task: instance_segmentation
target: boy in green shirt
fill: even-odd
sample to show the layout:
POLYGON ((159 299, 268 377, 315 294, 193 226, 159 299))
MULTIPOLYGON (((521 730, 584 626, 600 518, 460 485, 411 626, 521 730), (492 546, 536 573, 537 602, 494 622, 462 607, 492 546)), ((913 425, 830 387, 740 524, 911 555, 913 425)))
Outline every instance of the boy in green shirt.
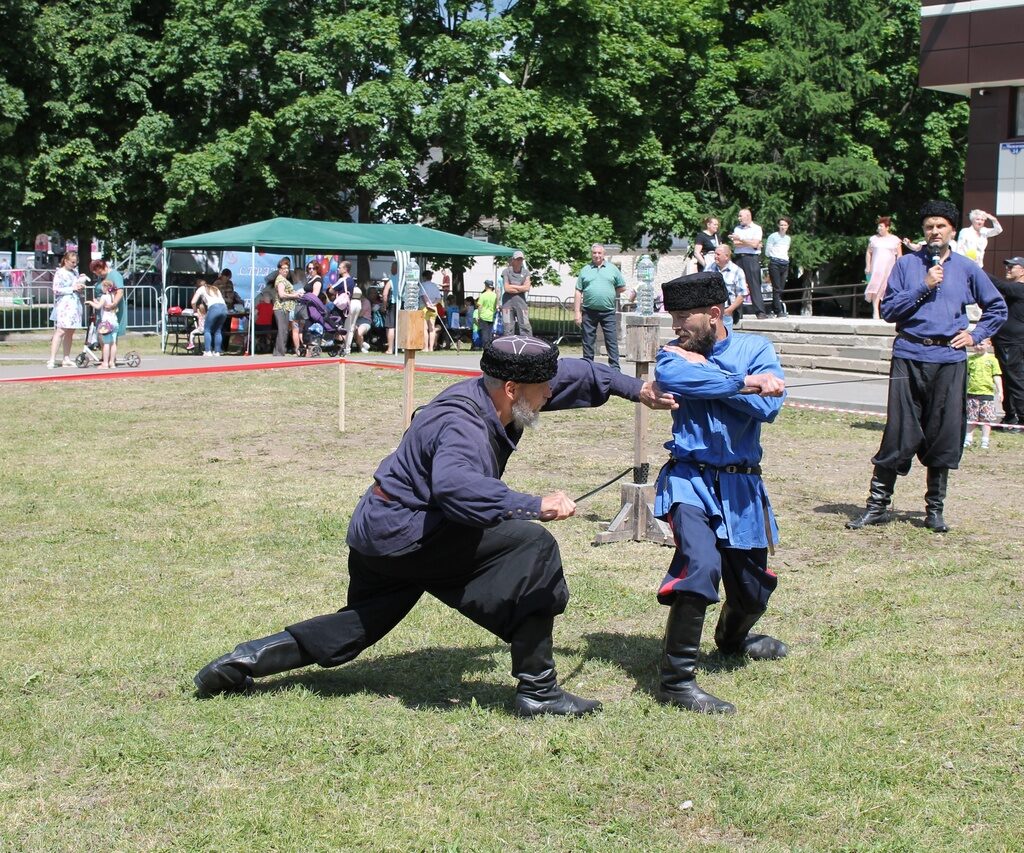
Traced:
POLYGON ((484 282, 484 290, 477 299, 477 306, 476 317, 481 339, 481 348, 486 349, 493 337, 493 324, 497 306, 497 296, 494 289, 494 281, 487 278, 484 282))
POLYGON ((995 396, 1002 397, 1001 367, 992 352, 991 339, 984 339, 976 344, 967 358, 967 408, 968 432, 964 442, 964 448, 972 447, 973 441, 974 423, 980 423, 982 432, 981 449, 988 449, 992 423, 996 422, 995 396))

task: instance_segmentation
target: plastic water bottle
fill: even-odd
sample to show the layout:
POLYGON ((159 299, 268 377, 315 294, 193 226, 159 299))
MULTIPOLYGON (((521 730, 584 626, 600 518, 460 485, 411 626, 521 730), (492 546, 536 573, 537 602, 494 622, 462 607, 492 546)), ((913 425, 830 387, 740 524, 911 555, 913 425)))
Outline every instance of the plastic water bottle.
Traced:
POLYGON ((637 309, 639 314, 643 316, 652 316, 654 312, 654 282, 655 266, 648 254, 644 254, 638 263, 637 268, 638 285, 637 290, 637 309))
POLYGON ((419 306, 420 276, 420 271, 417 263, 411 257, 405 271, 405 285, 402 306, 404 310, 410 311, 417 310, 419 306))

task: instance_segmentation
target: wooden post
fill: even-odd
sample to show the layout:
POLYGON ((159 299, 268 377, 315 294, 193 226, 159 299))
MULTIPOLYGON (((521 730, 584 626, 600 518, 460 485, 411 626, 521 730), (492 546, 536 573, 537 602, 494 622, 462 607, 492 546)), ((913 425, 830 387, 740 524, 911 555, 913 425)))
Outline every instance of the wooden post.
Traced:
MULTIPOLYGON (((634 419, 634 455, 633 484, 620 486, 621 507, 606 531, 596 534, 594 545, 626 540, 652 541, 667 545, 674 544, 671 532, 667 524, 653 515, 654 486, 649 484, 649 465, 646 450, 646 438, 650 412, 642 403, 636 403, 634 419)), ((635 376, 645 382, 649 377, 650 364, 656 360, 659 343, 661 321, 659 315, 645 316, 627 313, 623 318, 626 326, 625 357, 635 363, 635 376)))
POLYGON ((346 391, 346 361, 343 359, 339 361, 339 431, 343 433, 346 431, 345 415, 346 391))
POLYGON ((417 310, 398 310, 397 345, 404 349, 404 386, 403 409, 404 427, 408 429, 414 408, 415 363, 416 352, 424 348, 425 344, 425 325, 422 313, 417 310))

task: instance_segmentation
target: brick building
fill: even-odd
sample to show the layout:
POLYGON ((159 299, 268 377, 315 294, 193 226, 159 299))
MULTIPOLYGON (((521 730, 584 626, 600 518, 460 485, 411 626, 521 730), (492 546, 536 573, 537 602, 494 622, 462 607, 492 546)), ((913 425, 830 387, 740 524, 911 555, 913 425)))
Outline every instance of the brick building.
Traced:
POLYGON ((1005 232, 991 240, 984 260, 987 271, 1002 275, 1002 260, 1013 255, 1024 255, 1024 0, 961 0, 957 2, 921 0, 921 48, 919 80, 921 87, 959 94, 971 100, 963 202, 964 213, 977 207, 997 215, 1005 232))

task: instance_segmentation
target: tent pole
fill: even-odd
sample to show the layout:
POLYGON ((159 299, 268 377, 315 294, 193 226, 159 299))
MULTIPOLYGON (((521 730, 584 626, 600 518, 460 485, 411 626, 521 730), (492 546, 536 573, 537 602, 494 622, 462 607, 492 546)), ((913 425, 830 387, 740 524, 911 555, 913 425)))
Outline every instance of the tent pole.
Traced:
POLYGON ((161 297, 160 301, 162 305, 160 324, 161 332, 161 352, 166 352, 167 328, 167 313, 168 307, 166 303, 166 287, 167 271, 168 253, 166 249, 161 246, 161 280, 162 284, 161 297))
POLYGON ((249 326, 249 352, 250 356, 255 356, 256 295, 255 288, 255 271, 256 247, 252 245, 251 250, 250 277, 251 293, 250 299, 249 326))

